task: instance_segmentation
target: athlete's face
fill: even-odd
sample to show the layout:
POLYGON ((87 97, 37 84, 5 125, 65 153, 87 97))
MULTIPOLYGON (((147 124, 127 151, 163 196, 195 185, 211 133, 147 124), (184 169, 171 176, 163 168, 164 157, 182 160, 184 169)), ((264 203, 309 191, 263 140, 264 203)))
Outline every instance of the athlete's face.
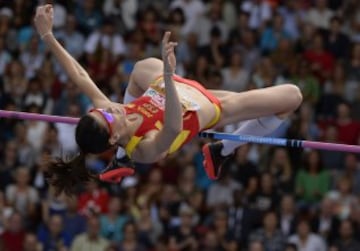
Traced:
POLYGON ((106 127, 108 131, 110 136, 109 138, 109 142, 111 145, 115 145, 119 140, 121 136, 121 130, 122 132, 125 126, 125 112, 122 108, 118 107, 108 107, 110 108, 102 109, 99 108, 93 109, 89 112, 101 123, 106 127))

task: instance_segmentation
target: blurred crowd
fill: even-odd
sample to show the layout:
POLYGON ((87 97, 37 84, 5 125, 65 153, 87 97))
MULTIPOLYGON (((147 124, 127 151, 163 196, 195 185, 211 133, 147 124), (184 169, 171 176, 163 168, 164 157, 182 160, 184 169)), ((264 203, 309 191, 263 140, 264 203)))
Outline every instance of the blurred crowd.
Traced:
MULTIPOLYGON (((125 178, 121 184, 108 184, 92 181, 78 188, 78 195, 54 197, 53 189, 47 185, 45 174, 47 160, 51 157, 69 158, 78 152, 74 136, 75 125, 0 119, 0 250, 9 251, 280 251, 360 251, 360 175, 359 158, 356 154, 275 147, 249 144, 242 145, 225 165, 220 180, 210 182, 203 170, 201 148, 206 140, 197 138, 177 153, 153 165, 137 165, 137 175, 125 178)), ((229 90, 238 92, 290 82, 300 87, 304 97, 303 105, 271 136, 349 144, 360 144, 360 1, 356 0, 126 0, 38 0, 0 1, 0 109, 79 117, 91 108, 91 102, 68 78, 65 72, 44 45, 34 29, 32 21, 37 4, 50 3, 54 5, 54 33, 69 53, 81 63, 101 90, 115 102, 122 102, 129 75, 137 61, 149 57, 160 57, 161 38, 165 30, 172 30, 172 39, 177 41, 177 74, 199 81, 207 88, 229 90)), ((110 160, 111 152, 88 158, 88 166, 101 169, 110 160)), ((222 130, 230 132, 239 125, 229 125, 222 130)))

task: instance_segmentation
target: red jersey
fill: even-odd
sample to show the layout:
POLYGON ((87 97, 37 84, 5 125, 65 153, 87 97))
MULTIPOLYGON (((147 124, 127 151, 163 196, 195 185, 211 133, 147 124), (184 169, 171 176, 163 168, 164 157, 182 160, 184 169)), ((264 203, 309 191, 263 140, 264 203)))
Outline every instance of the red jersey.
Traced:
MULTIPOLYGON (((140 114, 143 118, 142 124, 139 127, 128 143, 125 148, 129 158, 134 150, 146 133, 152 130, 161 130, 164 122, 165 100, 165 88, 162 75, 152 83, 150 85, 147 91, 140 97, 134 101, 126 105, 125 106, 126 113, 129 114, 135 113, 140 114)), ((179 97, 183 110, 183 128, 182 130, 173 142, 169 150, 169 153, 173 153, 186 143, 190 141, 193 137, 197 135, 200 130, 197 112, 201 107, 194 101, 191 98, 184 89, 178 89, 179 97)), ((191 86, 195 88, 205 95, 215 105, 217 112, 216 116, 207 127, 208 128, 217 123, 220 117, 221 111, 219 100, 205 89, 202 85, 195 81, 182 78, 175 75, 173 78, 174 80, 191 86)))

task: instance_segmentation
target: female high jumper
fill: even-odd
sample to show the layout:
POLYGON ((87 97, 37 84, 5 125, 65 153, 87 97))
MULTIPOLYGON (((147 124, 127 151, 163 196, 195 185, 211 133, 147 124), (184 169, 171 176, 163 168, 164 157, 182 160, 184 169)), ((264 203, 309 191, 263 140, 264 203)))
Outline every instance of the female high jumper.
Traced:
MULTIPOLYGON (((262 136, 269 134, 277 128, 288 115, 298 108, 302 101, 302 94, 295 85, 287 84, 239 93, 220 90, 207 90, 202 85, 195 81, 183 78, 175 74, 176 62, 174 51, 177 43, 169 41, 170 32, 165 32, 162 43, 162 61, 151 57, 137 62, 131 75, 125 95, 124 104, 115 103, 111 101, 100 91, 84 69, 80 65, 60 44, 53 35, 52 31, 53 17, 53 7, 48 4, 37 8, 34 20, 37 31, 44 42, 63 67, 71 80, 91 99, 94 108, 80 119, 77 125, 75 135, 80 151, 79 155, 69 161, 64 161, 60 159, 53 160, 49 165, 48 171, 50 184, 54 186, 57 192, 73 193, 75 184, 87 181, 93 176, 85 165, 85 155, 90 154, 98 154, 117 147, 123 147, 128 157, 139 163, 153 163, 163 158, 177 150, 203 130, 222 127, 229 124, 245 121, 234 133, 262 136)), ((203 149, 205 169, 210 179, 217 179, 220 173, 222 162, 242 143, 225 140, 204 145, 203 149)))

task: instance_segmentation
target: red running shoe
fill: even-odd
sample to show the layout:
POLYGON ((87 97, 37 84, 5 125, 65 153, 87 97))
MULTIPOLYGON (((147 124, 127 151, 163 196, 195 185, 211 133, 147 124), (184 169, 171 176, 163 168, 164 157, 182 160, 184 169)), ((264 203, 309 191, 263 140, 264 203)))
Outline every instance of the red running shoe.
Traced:
POLYGON ((134 164, 131 160, 131 159, 126 156, 122 157, 123 158, 118 158, 115 156, 106 168, 100 173, 98 177, 102 181, 113 183, 120 183, 123 178, 129 176, 134 175, 135 173, 135 168, 134 164))
POLYGON ((223 156, 221 155, 221 151, 223 147, 223 145, 221 141, 217 141, 219 142, 205 144, 202 148, 202 151, 204 159, 203 164, 208 177, 212 180, 215 180, 219 178, 221 173, 222 168, 225 162, 229 159, 231 155, 227 156, 223 156))

